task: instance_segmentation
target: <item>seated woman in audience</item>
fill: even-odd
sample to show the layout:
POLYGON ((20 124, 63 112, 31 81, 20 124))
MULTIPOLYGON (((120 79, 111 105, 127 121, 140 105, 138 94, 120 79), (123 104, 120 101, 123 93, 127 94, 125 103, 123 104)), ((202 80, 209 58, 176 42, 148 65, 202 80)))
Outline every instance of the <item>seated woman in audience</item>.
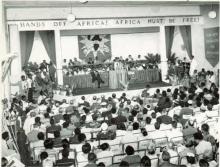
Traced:
POLYGON ((125 151, 127 155, 126 157, 121 160, 124 161, 125 161, 129 163, 129 167, 131 165, 132 166, 139 165, 141 160, 141 157, 138 155, 133 154, 135 153, 134 148, 132 146, 128 145, 125 150, 125 151))

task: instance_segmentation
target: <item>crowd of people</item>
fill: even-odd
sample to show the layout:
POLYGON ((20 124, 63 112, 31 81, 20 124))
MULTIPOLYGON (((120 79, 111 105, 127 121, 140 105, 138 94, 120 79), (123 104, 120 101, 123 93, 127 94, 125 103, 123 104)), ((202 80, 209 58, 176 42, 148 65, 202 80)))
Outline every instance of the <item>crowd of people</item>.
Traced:
POLYGON ((211 84, 211 83, 215 83, 216 85, 220 84, 218 83, 219 73, 219 69, 214 75, 214 72, 212 71, 207 70, 207 72, 203 67, 201 71, 198 71, 197 68, 197 64, 195 68, 194 66, 195 66, 193 62, 194 62, 194 56, 191 61, 192 62, 187 61, 185 57, 183 60, 178 60, 175 62, 168 62, 168 78, 172 84, 173 85, 178 85, 180 84, 184 86, 189 88, 191 84, 197 85, 202 83, 206 83, 209 87, 211 84))
POLYGON ((81 60, 79 60, 76 58, 73 59, 75 60, 70 59, 68 63, 66 59, 63 60, 63 71, 64 75, 68 76, 81 75, 90 74, 90 71, 96 71, 103 72, 107 71, 114 70, 118 67, 115 66, 115 63, 119 62, 121 63, 123 67, 121 68, 126 69, 129 71, 139 70, 152 69, 158 68, 158 64, 154 63, 156 64, 149 63, 145 58, 143 60, 141 56, 142 55, 138 55, 137 59, 134 59, 131 54, 127 57, 129 58, 123 59, 122 55, 121 57, 115 57, 112 61, 108 60, 108 61, 103 63, 97 62, 92 60, 86 63, 81 60))
MULTIPOLYGON (((103 166, 118 166, 122 167, 135 166, 151 167, 162 166, 160 167, 171 166, 212 167, 218 165, 219 131, 218 133, 219 103, 219 91, 217 83, 208 77, 211 72, 205 72, 202 80, 197 79, 189 84, 165 90, 156 89, 153 95, 149 93, 150 85, 147 85, 140 95, 130 96, 124 92, 119 98, 114 92, 110 97, 100 96, 93 96, 92 100, 88 99, 83 95, 80 100, 69 100, 55 101, 52 94, 48 94, 50 87, 41 87, 38 97, 32 97, 30 90, 33 86, 27 86, 28 92, 22 92, 22 94, 13 98, 11 103, 4 102, 5 107, 4 112, 5 117, 9 122, 14 120, 16 125, 19 130, 19 134, 23 132, 26 140, 23 146, 28 148, 31 159, 34 163, 44 167, 55 166, 84 166, 88 167, 103 166), (116 156, 121 156, 121 159, 113 160, 116 156), (144 154, 139 153, 144 150, 144 154), (177 157, 177 161, 172 157, 177 157)), ((14 147, 11 143, 9 132, 6 131, 2 133, 2 138, 5 143, 2 154, 3 166, 7 166, 8 161, 7 157, 12 154, 14 147)), ((36 70, 41 74, 49 78, 48 71, 42 63, 36 70)), ((28 85, 32 85, 31 81, 27 81, 28 85)), ((29 75, 27 79, 32 79, 29 75)), ((22 151, 20 155, 22 158, 22 151)))

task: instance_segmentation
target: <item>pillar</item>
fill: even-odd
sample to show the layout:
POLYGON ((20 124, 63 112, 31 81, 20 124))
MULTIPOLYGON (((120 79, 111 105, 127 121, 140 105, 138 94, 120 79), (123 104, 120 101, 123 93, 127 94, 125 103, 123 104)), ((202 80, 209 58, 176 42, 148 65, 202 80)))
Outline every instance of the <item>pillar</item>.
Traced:
POLYGON ((62 65, 62 58, 61 45, 60 30, 55 30, 55 42, 56 58, 56 63, 57 77, 57 81, 58 85, 63 85, 63 80, 62 65))
POLYGON ((167 76, 168 68, 167 60, 166 49, 165 31, 165 26, 160 26, 160 49, 161 63, 161 67, 162 81, 167 82, 169 81, 165 79, 168 77, 167 76))
MULTIPOLYGON (((7 51, 6 32, 5 28, 6 30, 5 19, 5 12, 2 1, 0 3, 0 9, 3 11, 0 13, 0 17, 2 21, 0 21, 0 36, 1 42, 0 49, 1 53, 0 60, 0 64, 3 61, 7 60, 8 56, 7 51)), ((10 99, 10 88, 9 77, 8 74, 3 82, 1 79, 0 84, 3 86, 0 86, 0 92, 2 92, 0 96, 1 99, 8 98, 6 99, 10 99)), ((2 78, 2 70, 4 69, 0 68, 0 76, 1 76, 0 78, 2 78)))
POLYGON ((11 54, 15 54, 17 57, 13 59, 11 66, 10 73, 10 78, 11 90, 11 94, 15 94, 17 92, 19 93, 20 89, 19 91, 20 85, 19 87, 20 78, 22 73, 21 60, 20 43, 20 37, 18 29, 18 26, 15 24, 11 25, 9 25, 9 40, 10 52, 11 54))

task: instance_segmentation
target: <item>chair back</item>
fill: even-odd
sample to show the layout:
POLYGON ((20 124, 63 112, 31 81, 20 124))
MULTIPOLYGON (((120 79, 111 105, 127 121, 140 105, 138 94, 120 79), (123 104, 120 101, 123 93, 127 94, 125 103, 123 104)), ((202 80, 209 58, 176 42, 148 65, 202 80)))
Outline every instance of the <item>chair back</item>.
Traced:
POLYGON ((150 139, 143 139, 145 140, 140 140, 139 143, 139 149, 138 147, 139 150, 146 149, 147 149, 149 144, 152 140, 150 139))
POLYGON ((115 164, 119 164, 126 155, 127 154, 117 154, 119 155, 114 155, 112 158, 112 163, 115 164))
POLYGON ((167 146, 168 142, 168 138, 167 137, 163 137, 161 138, 157 138, 153 139, 154 143, 155 141, 156 147, 160 147, 167 146))
POLYGON ((109 157, 98 158, 97 160, 97 164, 101 162, 102 162, 106 165, 104 166, 108 166, 112 165, 113 158, 111 157, 113 156, 109 156, 109 157))

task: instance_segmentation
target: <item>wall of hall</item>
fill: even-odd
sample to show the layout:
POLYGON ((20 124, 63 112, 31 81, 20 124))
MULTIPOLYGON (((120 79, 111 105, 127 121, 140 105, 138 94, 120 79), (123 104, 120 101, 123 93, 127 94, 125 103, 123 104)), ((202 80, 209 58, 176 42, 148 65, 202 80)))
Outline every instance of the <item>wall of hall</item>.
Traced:
MULTIPOLYGON (((156 33, 142 33, 122 34, 112 34, 111 37, 111 46, 112 58, 122 56, 123 58, 127 58, 130 53, 134 58, 136 58, 138 54, 143 55, 142 58, 144 58, 143 56, 148 54, 146 53, 159 53, 159 34, 158 32, 156 33)), ((61 42, 62 58, 67 60, 72 59, 75 57, 77 58, 79 57, 78 38, 77 36, 62 36, 61 38, 61 42)))
POLYGON ((192 42, 192 52, 199 65, 198 68, 199 69, 203 68, 216 71, 219 67, 219 63, 214 67, 206 60, 205 56, 205 52, 204 35, 204 28, 219 27, 219 5, 213 5, 213 9, 217 12, 217 16, 215 19, 211 19, 208 17, 208 13, 211 9, 211 5, 207 5, 205 6, 201 6, 200 9, 201 14, 204 18, 204 24, 202 25, 193 25, 191 26, 192 42))
MULTIPOLYGON (((199 6, 197 5, 177 6, 160 5, 126 6, 106 6, 102 7, 96 6, 85 6, 78 7, 72 7, 72 11, 76 18, 109 18, 132 17, 144 17, 149 16, 147 17, 156 16, 174 16, 199 15, 200 13, 199 6)), ((65 19, 70 12, 70 6, 65 8, 63 7, 45 7, 41 8, 37 7, 21 8, 7 8, 6 12, 7 20, 38 20, 65 19)))

